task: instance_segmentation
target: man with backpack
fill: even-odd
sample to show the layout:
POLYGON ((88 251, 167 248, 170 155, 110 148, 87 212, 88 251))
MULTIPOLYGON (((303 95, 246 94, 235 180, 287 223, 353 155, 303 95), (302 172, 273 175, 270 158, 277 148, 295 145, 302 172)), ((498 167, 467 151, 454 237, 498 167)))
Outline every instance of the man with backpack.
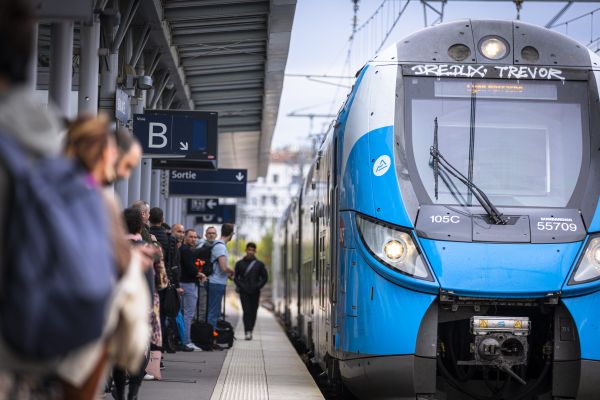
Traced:
POLYGON ((234 271, 228 267, 228 253, 226 245, 232 238, 234 234, 234 225, 226 223, 221 226, 221 236, 219 240, 216 240, 212 247, 211 258, 211 263, 213 267, 213 272, 208 277, 208 313, 207 322, 215 327, 221 312, 221 306, 225 292, 227 279, 233 277, 234 271))
POLYGON ((256 258, 256 244, 250 241, 246 247, 246 256, 235 264, 235 276, 234 281, 238 289, 243 311, 243 320, 245 331, 245 340, 252 340, 252 334, 256 319, 260 296, 260 291, 268 280, 268 275, 264 263, 256 258))

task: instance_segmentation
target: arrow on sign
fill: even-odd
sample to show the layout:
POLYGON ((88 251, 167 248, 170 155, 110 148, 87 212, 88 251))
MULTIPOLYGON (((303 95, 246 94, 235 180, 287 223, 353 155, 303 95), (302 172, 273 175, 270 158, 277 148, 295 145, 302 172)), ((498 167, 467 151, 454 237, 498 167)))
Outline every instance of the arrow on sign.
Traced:
POLYGON ((211 210, 215 208, 217 205, 217 203, 212 199, 210 199, 206 204, 207 208, 211 210))
POLYGON ((235 177, 238 181, 242 181, 244 179, 244 175, 240 172, 238 172, 238 173, 235 177))
POLYGON ((187 151, 188 149, 188 142, 180 142, 180 150, 187 151))

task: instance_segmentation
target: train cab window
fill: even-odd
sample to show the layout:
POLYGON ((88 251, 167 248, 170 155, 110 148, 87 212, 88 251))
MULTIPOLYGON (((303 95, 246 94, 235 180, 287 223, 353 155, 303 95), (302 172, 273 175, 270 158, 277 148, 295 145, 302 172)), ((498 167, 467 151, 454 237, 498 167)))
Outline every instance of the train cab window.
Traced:
POLYGON ((415 185, 426 203, 441 204, 479 205, 462 182, 443 171, 438 171, 438 193, 435 197, 435 175, 429 149, 433 145, 435 121, 437 117, 438 150, 447 160, 485 192, 496 206, 566 207, 573 194, 582 169, 585 139, 588 133, 587 100, 587 82, 569 81, 528 81, 452 79, 441 79, 425 77, 406 77, 406 134, 408 150, 418 177, 415 185))

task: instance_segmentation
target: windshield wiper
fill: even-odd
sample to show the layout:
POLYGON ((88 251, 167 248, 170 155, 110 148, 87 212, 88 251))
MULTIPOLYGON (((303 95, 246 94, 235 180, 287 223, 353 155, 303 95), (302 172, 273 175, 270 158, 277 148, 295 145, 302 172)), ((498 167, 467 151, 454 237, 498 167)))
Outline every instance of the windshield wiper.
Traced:
POLYGON ((487 213, 492 223, 499 225, 503 225, 507 223, 506 219, 503 216, 497 209, 482 190, 473 183, 470 179, 466 177, 448 161, 444 157, 440 152, 438 146, 438 121, 436 116, 434 119, 434 137, 433 144, 430 148, 430 154, 432 158, 432 164, 434 175, 435 188, 434 188, 436 200, 438 199, 438 179, 441 168, 447 173, 453 176, 464 184, 475 197, 487 213))

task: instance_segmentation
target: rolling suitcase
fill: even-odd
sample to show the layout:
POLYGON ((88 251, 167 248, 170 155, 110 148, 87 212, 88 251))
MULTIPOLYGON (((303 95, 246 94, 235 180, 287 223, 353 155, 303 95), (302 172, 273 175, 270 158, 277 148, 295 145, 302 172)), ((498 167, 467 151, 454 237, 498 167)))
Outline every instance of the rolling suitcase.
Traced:
POLYGON ((225 296, 223 300, 222 314, 222 318, 217 321, 216 331, 218 335, 216 338, 216 342, 219 347, 224 348, 230 348, 233 346, 233 342, 235 338, 234 334, 234 330, 232 324, 226 320, 225 306, 226 302, 225 296))
MULTIPOLYGON (((213 326, 207 322, 208 308, 206 306, 206 313, 203 320, 199 317, 199 308, 200 286, 198 286, 198 300, 196 306, 196 314, 190 328, 190 338, 192 342, 203 350, 208 351, 213 350, 213 326)), ((206 295, 208 300, 208 287, 207 285, 206 295)))

